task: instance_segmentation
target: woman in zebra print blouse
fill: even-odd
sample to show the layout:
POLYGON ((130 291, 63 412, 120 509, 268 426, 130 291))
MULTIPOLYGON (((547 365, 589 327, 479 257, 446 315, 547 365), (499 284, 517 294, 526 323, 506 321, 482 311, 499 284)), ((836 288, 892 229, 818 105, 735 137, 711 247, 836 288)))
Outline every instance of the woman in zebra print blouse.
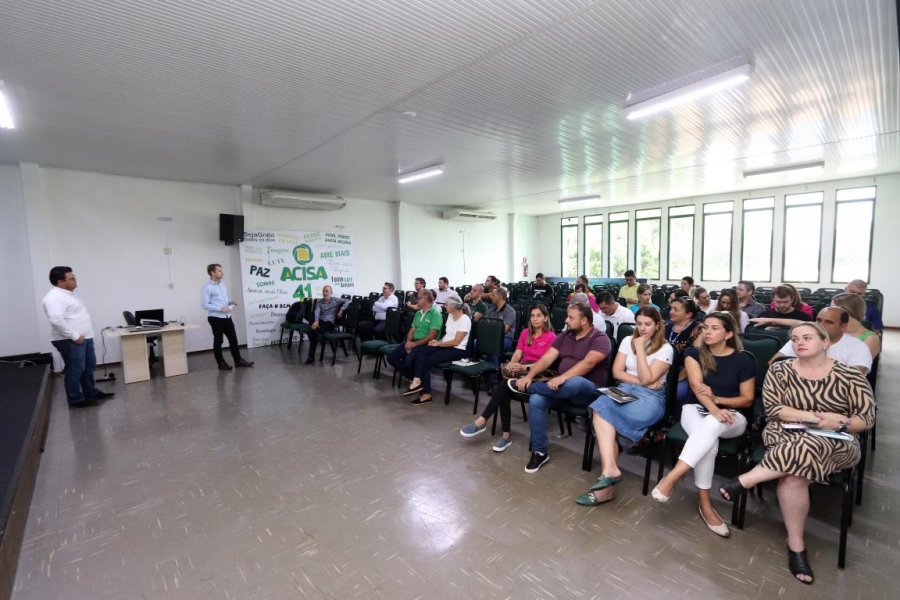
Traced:
POLYGON ((856 369, 830 359, 826 355, 829 337, 824 328, 817 323, 802 323, 791 328, 791 341, 797 358, 772 364, 765 381, 763 395, 767 424, 762 436, 767 452, 759 465, 720 488, 721 495, 729 501, 756 485, 769 480, 778 480, 777 493, 788 536, 789 569, 798 580, 806 584, 813 583, 813 573, 808 560, 803 534, 809 507, 808 485, 813 482, 828 484, 829 475, 855 465, 861 456, 857 433, 872 427, 874 423, 874 400, 870 386, 863 375, 856 369), (811 429, 851 434, 843 438, 825 437, 800 429, 791 429, 784 426, 798 423, 811 429))

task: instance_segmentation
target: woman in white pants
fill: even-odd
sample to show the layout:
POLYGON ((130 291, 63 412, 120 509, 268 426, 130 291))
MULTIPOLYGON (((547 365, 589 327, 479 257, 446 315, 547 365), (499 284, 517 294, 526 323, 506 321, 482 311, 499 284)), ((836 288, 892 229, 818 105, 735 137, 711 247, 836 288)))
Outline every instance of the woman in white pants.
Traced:
POLYGON ((693 395, 693 401, 682 408, 681 424, 689 436, 676 465, 659 483, 652 492, 652 497, 660 503, 668 502, 678 481, 692 469, 699 497, 699 512, 709 529, 724 538, 731 532, 711 504, 710 494, 716 457, 720 438, 735 438, 744 434, 753 404, 757 366, 753 356, 743 352, 741 343, 737 335, 738 325, 729 313, 715 312, 708 315, 704 323, 699 346, 688 348, 685 353, 685 366, 693 395))

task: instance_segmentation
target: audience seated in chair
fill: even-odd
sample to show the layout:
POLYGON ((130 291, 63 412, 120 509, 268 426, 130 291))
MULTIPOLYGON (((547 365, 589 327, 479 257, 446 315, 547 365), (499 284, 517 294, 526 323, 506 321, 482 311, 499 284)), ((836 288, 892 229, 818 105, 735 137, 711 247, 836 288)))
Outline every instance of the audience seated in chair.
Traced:
POLYGON ((693 289, 695 285, 695 281, 693 277, 689 276, 686 276, 681 279, 680 284, 680 288, 685 294, 690 296, 693 289))
POLYGON ((759 328, 789 328, 802 322, 807 322, 812 320, 810 315, 800 309, 796 304, 797 300, 794 295, 795 289, 785 285, 775 286, 773 293, 773 303, 774 309, 769 309, 763 312, 757 317, 750 319, 751 324, 759 328))
POLYGON ((316 347, 322 334, 334 331, 337 319, 341 317, 345 308, 350 304, 349 300, 338 299, 333 297, 331 285, 325 285, 322 290, 323 298, 316 301, 313 320, 308 334, 310 343, 308 356, 305 364, 314 364, 316 347))
MULTIPOLYGON (((542 304, 535 304, 530 311, 529 326, 521 332, 516 350, 505 369, 511 374, 521 375, 544 356, 556 337, 550 325, 550 315, 547 307, 542 304)), ((462 436, 468 438, 473 437, 485 430, 487 420, 499 411, 502 431, 501 436, 493 445, 494 452, 504 452, 511 444, 511 417, 510 400, 512 395, 519 392, 513 392, 511 385, 499 385, 481 416, 460 430, 462 436)), ((506 379, 508 383, 514 385, 515 379, 506 379)))
POLYGON ((712 299, 708 291, 703 286, 697 286, 692 289, 692 298, 697 305, 698 311, 707 314, 716 310, 717 300, 712 299))
POLYGON ((849 293, 842 293, 834 296, 831 301, 833 306, 839 307, 845 310, 849 316, 846 331, 847 334, 858 339, 867 345, 874 360, 880 352, 881 346, 881 338, 873 331, 868 329, 861 324, 865 319, 867 305, 860 296, 849 293))
POLYGON ((589 407, 600 456, 602 470, 600 478, 591 486, 588 492, 577 497, 576 503, 587 506, 596 506, 613 500, 613 487, 622 480, 622 474, 618 464, 618 447, 617 434, 636 442, 641 440, 649 427, 661 420, 666 411, 666 378, 674 357, 674 348, 665 341, 663 325, 659 311, 652 307, 643 307, 637 311, 635 335, 623 338, 612 369, 619 390, 638 399, 621 405, 607 395, 601 394, 589 407))
POLYGON ((385 321, 388 309, 393 308, 397 308, 399 304, 399 300, 394 294, 395 287, 393 283, 385 282, 382 289, 382 293, 372 305, 374 320, 362 323, 359 327, 359 336, 364 341, 372 339, 383 334, 385 325, 385 321))
MULTIPOLYGON (((882 320, 882 316, 876 304, 872 303, 866 303, 866 311, 864 320, 872 324, 874 331, 880 335, 884 328, 882 320)), ((858 296, 864 298, 867 292, 867 283, 863 280, 859 279, 855 279, 848 284, 845 288, 845 292, 853 294, 858 296)))
MULTIPOLYGON (((507 303, 508 291, 503 286, 497 286, 490 292, 491 305, 488 309, 487 318, 502 320, 504 324, 504 331, 503 346, 504 352, 512 348, 517 319, 516 311, 507 303)), ((488 394, 492 394, 498 379, 497 371, 495 371, 490 374, 490 381, 491 387, 488 394)), ((494 355, 488 355, 488 359, 495 367, 499 367, 501 357, 494 355)))
MULTIPOLYGON (((796 287, 791 284, 785 283, 781 287, 787 288, 790 292, 792 300, 792 307, 795 309, 804 313, 808 316, 810 321, 814 320, 814 313, 812 308, 810 305, 803 302, 800 294, 796 287)), ((774 309, 776 308, 774 300, 770 304, 770 309, 774 309)))
POLYGON ((742 280, 737 285, 736 290, 741 310, 747 314, 751 318, 759 317, 767 308, 753 298, 756 287, 753 281, 742 280))
POLYGON ((619 289, 618 298, 624 299, 628 306, 638 303, 638 286, 635 273, 634 271, 629 269, 624 274, 626 284, 619 289))
POLYGON ((602 312, 594 301, 593 297, 589 296, 585 293, 580 291, 572 295, 571 303, 587 304, 591 307, 593 314, 593 319, 592 324, 598 330, 606 332, 606 321, 602 312))
POLYGON ((535 280, 531 286, 531 293, 532 299, 536 301, 540 300, 544 300, 546 304, 552 304, 554 297, 554 287, 547 283, 543 273, 539 273, 535 276, 535 280))
POLYGON ((738 329, 739 333, 743 333, 749 324, 749 317, 740 307, 735 289, 723 289, 720 293, 716 308, 717 311, 729 313, 738 325, 738 329))
POLYGON ((445 298, 448 315, 445 328, 445 335, 440 340, 434 339, 408 355, 405 367, 413 375, 410 384, 404 395, 409 396, 419 394, 419 397, 411 401, 412 406, 422 406, 432 401, 431 386, 431 369, 442 363, 455 361, 467 357, 467 346, 473 323, 468 313, 469 308, 456 293, 452 292, 445 298))
POLYGON ((692 392, 688 403, 682 407, 681 424, 688 437, 677 463, 652 492, 652 497, 663 504, 668 502, 678 481, 692 469, 699 498, 699 512, 709 529, 724 538, 730 534, 728 527, 712 506, 710 496, 715 463, 720 438, 736 438, 742 436, 752 415, 757 367, 754 356, 743 352, 734 318, 727 312, 714 312, 704 321, 698 347, 689 347, 685 353, 685 367, 692 392))
POLYGON ((603 314, 605 319, 613 324, 614 328, 613 337, 617 336, 619 324, 635 324, 635 314, 627 308, 620 305, 610 292, 602 292, 597 299, 598 306, 603 314))
POLYGON ((417 304, 418 308, 416 312, 411 326, 407 334, 405 343, 399 345, 387 355, 387 362, 402 375, 411 378, 412 373, 409 367, 414 353, 421 352, 427 347, 428 343, 437 338, 443 326, 443 318, 440 311, 433 304, 433 296, 430 291, 422 289, 418 294, 417 304))
POLYGON ((678 298, 686 297, 689 298, 689 294, 682 289, 679 288, 671 291, 668 295, 667 300, 667 306, 663 307, 661 311, 661 316, 663 320, 667 322, 671 320, 671 304, 678 298))
POLYGON ((805 524, 810 505, 809 486, 813 482, 827 484, 831 474, 855 466, 861 458, 861 452, 857 434, 872 427, 875 415, 874 401, 869 383, 859 371, 828 358, 826 351, 830 334, 820 325, 813 323, 801 323, 790 330, 793 351, 799 358, 778 362, 770 368, 764 384, 763 397, 767 422, 762 437, 767 451, 759 465, 721 487, 719 491, 726 500, 735 500, 748 489, 767 481, 778 480, 777 490, 778 502, 787 531, 788 561, 789 570, 801 583, 813 583, 813 572, 809 563, 804 537, 805 524), (817 429, 850 433, 849 440, 818 436, 803 430, 784 428, 798 423, 817 429))
POLYGON ((438 289, 434 291, 435 295, 435 305, 437 305, 439 309, 443 309, 447 298, 448 297, 455 292, 449 288, 449 279, 446 277, 440 277, 439 280, 438 289))
MULTIPOLYGON (((848 312, 839 307, 826 307, 819 312, 816 322, 824 328, 829 336, 826 353, 827 357, 856 368, 865 375, 871 368, 873 359, 867 345, 856 338, 846 333, 849 316, 848 312)), ((792 342, 788 342, 781 349, 769 362, 770 365, 784 357, 796 357, 792 342)))
POLYGON ((590 404, 597 396, 596 388, 606 384, 608 367, 607 358, 612 348, 606 334, 593 327, 593 313, 588 305, 572 304, 567 309, 566 330, 556 337, 551 347, 537 363, 530 368, 526 376, 515 381, 516 390, 530 394, 528 417, 531 436, 531 458, 525 469, 526 473, 534 473, 549 460, 547 430, 547 410, 564 401, 583 406, 590 404), (558 362, 559 375, 545 382, 534 379, 558 362))
POLYGON ((642 284, 637 287, 638 303, 632 304, 628 307, 632 312, 636 314, 640 308, 651 307, 659 311, 660 309, 658 306, 652 303, 652 287, 648 284, 642 284))
POLYGON ((472 288, 471 292, 464 297, 469 307, 473 323, 477 324, 487 313, 488 307, 486 303, 482 299, 484 288, 482 284, 475 284, 472 288))

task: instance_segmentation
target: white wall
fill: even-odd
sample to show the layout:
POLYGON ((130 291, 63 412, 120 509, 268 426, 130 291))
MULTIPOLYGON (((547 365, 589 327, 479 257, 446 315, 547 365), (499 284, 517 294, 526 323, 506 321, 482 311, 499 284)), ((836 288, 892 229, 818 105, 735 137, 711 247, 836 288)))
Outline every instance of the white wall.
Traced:
POLYGON ((398 282, 400 276, 398 235, 398 204, 361 199, 348 198, 346 207, 337 211, 320 211, 270 207, 245 201, 243 207, 245 229, 292 230, 337 231, 352 235, 356 258, 355 269, 356 293, 362 295, 375 291, 380 292, 384 281, 398 282))
POLYGON ((30 254, 27 249, 29 245, 25 198, 19 166, 0 166, 0 237, 3 241, 4 252, 0 252, 0 281, 4 282, 0 289, 0 356, 38 352, 44 347, 39 342, 37 321, 39 316, 37 306, 34 302, 34 286, 32 278, 33 267, 30 254))
POLYGON ((399 215, 401 258, 401 279, 397 287, 406 290, 412 289, 416 276, 425 278, 429 288, 436 289, 438 277, 447 276, 451 286, 483 282, 488 275, 494 275, 502 281, 508 281, 512 274, 510 253, 512 249, 510 219, 508 215, 500 215, 495 221, 479 222, 442 220, 439 210, 424 206, 400 204, 399 215))
MULTIPOLYGON (((668 239, 667 206, 694 204, 698 207, 695 223, 694 277, 700 273, 700 249, 702 214, 701 204, 730 200, 735 201, 733 242, 732 249, 732 285, 739 279, 741 254, 741 199, 775 196, 773 256, 773 282, 756 282, 762 286, 780 283, 785 194, 819 191, 824 192, 825 202, 823 213, 821 255, 819 284, 805 284, 805 287, 843 287, 844 284, 831 282, 834 223, 835 214, 833 208, 836 189, 877 185, 876 211, 873 241, 870 286, 881 290, 885 296, 884 322, 888 326, 900 326, 900 279, 896 275, 895 263, 900 245, 895 237, 900 225, 900 208, 897 201, 900 196, 900 173, 874 177, 858 178, 792 186, 788 186, 635 205, 580 210, 539 217, 537 226, 538 236, 535 253, 538 259, 539 269, 549 276, 559 276, 561 263, 561 241, 560 218, 630 210, 629 257, 633 259, 634 245, 634 209, 664 207, 661 236, 661 272, 666 273, 668 239)), ((579 261, 583 261, 583 219, 581 219, 579 261)), ((723 282, 709 282, 713 288, 723 287, 723 282)), ((697 282, 704 286, 708 282, 697 282)))

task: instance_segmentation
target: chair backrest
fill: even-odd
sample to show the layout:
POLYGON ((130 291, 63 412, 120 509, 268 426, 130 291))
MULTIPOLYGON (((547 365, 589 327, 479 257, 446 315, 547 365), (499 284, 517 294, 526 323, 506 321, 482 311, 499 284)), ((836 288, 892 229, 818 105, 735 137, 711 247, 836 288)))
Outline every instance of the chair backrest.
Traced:
POLYGON ((386 312, 384 334, 390 341, 399 342, 401 338, 401 311, 396 308, 389 308, 386 312))
POLYGON ((745 334, 741 340, 743 344, 745 352, 753 356, 757 365, 756 386, 757 392, 761 391, 766 376, 768 371, 768 361, 779 351, 783 344, 775 337, 762 334, 745 334))
POLYGON ((358 302, 352 302, 344 313, 344 329, 347 331, 355 332, 359 324, 360 306, 358 302))
POLYGON ((610 352, 606 359, 608 364, 607 383, 609 385, 613 385, 615 381, 613 374, 613 367, 618 351, 618 345, 615 339, 614 340, 611 336, 609 340, 610 344, 610 352))
POLYGON ((133 313, 129 311, 123 311, 123 316, 127 325, 130 326, 134 326, 136 323, 136 321, 133 313))
POLYGON ((480 354, 503 356, 504 352, 503 344, 504 330, 504 322, 500 319, 494 319, 482 318, 477 325, 478 344, 477 349, 480 354))
POLYGON ((368 294, 368 299, 372 301, 376 301, 381 295, 380 293, 376 292, 372 292, 368 294))
POLYGON ((301 323, 303 319, 305 307, 304 300, 292 303, 285 316, 285 321, 288 323, 301 323))
POLYGON ((617 335, 617 341, 620 345, 625 337, 633 335, 635 329, 634 325, 625 323, 627 324, 620 324, 618 328, 617 335))
POLYGON ((567 309, 563 307, 555 306, 551 309, 551 325, 556 333, 560 333, 564 329, 567 316, 567 309))
POLYGON ((677 393, 680 372, 683 365, 683 355, 673 346, 673 361, 667 373, 666 380, 666 385, 665 420, 672 421, 679 412, 677 393))
POLYGON ((615 327, 612 321, 605 319, 605 334, 609 337, 611 341, 615 341, 614 335, 615 331, 615 327))
POLYGON ((627 307, 627 302, 625 298, 618 298, 617 301, 622 307, 627 307))
POLYGON ((664 290, 658 289, 652 293, 651 298, 651 302, 656 305, 660 307, 665 306, 666 302, 666 294, 664 290))

